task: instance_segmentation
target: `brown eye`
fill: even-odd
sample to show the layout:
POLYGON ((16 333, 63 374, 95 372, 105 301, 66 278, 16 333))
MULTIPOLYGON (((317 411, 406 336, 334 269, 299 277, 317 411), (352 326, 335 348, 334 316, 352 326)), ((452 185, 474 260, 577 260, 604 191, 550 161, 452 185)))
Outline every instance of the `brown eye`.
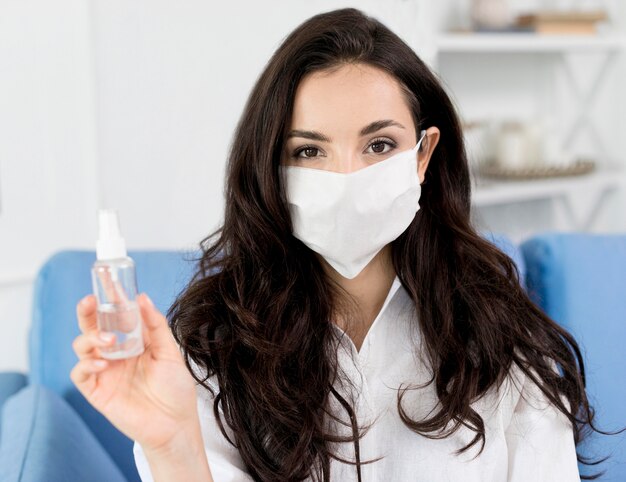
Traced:
POLYGON ((293 152, 293 157, 296 158, 310 158, 317 157, 319 150, 318 148, 310 146, 305 146, 293 152), (305 153, 302 156, 301 153, 305 153))
POLYGON ((378 142, 373 144, 372 145, 373 152, 377 153, 381 153, 384 152, 385 144, 387 144, 382 142, 378 142), (376 147, 377 145, 378 147, 378 148, 376 147))
POLYGON ((386 154, 395 148, 396 146, 395 142, 385 139, 376 139, 371 143, 369 144, 369 148, 371 149, 370 153, 377 154, 386 154), (388 149, 384 148, 388 147, 388 149))

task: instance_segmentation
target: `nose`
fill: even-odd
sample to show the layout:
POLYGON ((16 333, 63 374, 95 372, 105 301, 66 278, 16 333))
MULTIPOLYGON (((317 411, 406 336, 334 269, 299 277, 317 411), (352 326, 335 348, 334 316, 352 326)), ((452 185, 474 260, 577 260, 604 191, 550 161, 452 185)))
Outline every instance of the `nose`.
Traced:
POLYGON ((334 172, 347 174, 348 173, 356 171, 367 166, 367 164, 363 158, 357 153, 351 152, 345 152, 342 154, 338 154, 336 158, 332 162, 329 170, 334 172))

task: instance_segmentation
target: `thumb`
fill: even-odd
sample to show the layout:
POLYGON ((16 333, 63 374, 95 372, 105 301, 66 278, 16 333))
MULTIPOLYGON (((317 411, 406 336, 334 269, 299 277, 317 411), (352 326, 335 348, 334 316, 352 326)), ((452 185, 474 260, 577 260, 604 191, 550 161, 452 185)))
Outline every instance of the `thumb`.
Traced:
POLYGON ((141 314, 145 324, 147 331, 144 341, 150 346, 151 350, 157 353, 161 351, 161 354, 169 353, 175 344, 175 341, 171 333, 166 317, 160 313, 146 293, 141 293, 137 298, 141 310, 141 314))

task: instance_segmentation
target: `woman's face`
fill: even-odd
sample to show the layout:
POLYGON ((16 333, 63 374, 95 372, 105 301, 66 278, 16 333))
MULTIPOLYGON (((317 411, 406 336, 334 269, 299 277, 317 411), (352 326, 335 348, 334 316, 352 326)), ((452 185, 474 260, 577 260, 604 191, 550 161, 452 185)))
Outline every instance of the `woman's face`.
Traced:
MULTIPOLYGON (((410 109, 398 82, 391 76, 382 70, 363 63, 345 65, 331 72, 315 72, 304 77, 299 84, 295 95, 292 119, 284 147, 281 163, 285 165, 293 165, 344 173, 355 171, 385 159, 399 152, 413 148, 418 140, 410 109)), ((418 175, 422 183, 429 158, 439 138, 439 130, 435 127, 430 127, 420 149, 418 175)))

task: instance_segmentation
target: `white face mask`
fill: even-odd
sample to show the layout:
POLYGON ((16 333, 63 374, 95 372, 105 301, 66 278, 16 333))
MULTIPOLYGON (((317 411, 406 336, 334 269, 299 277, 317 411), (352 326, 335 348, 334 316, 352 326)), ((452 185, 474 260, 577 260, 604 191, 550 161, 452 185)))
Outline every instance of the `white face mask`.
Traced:
POLYGON ((330 265, 343 276, 350 279, 355 278, 383 247, 403 233, 413 220, 418 209, 421 189, 417 171, 417 152, 425 134, 422 130, 420 140, 412 149, 401 152, 374 164, 350 173, 341 173, 299 166, 279 166, 285 187, 295 236, 311 249, 323 256, 330 265))

